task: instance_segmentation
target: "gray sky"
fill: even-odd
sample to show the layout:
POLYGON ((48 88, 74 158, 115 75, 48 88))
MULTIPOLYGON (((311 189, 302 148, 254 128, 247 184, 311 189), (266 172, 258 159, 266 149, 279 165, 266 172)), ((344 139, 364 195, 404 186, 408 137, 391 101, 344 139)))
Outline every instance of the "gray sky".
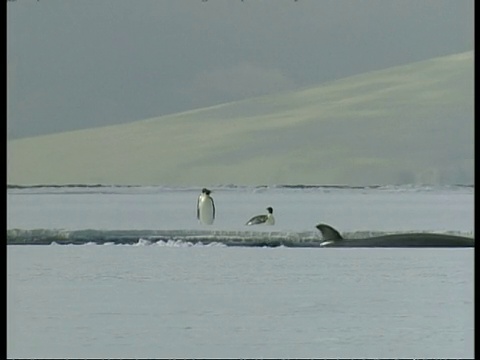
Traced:
POLYGON ((264 94, 296 89, 364 72, 474 49, 474 2, 469 0, 293 0, 173 0, 17 0, 7 3, 7 133, 9 139, 128 122, 264 94))

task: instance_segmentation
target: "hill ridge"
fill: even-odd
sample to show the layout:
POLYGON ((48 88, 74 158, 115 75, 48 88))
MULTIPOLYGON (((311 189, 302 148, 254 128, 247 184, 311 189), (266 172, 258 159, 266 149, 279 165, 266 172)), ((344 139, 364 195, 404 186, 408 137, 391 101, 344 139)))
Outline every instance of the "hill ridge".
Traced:
POLYGON ((353 185, 411 183, 473 183, 473 51, 471 51, 360 74, 294 91, 256 97, 127 123, 12 140, 7 142, 7 183, 23 184, 40 183, 97 183, 187 185, 231 183, 239 184, 340 183, 353 185))

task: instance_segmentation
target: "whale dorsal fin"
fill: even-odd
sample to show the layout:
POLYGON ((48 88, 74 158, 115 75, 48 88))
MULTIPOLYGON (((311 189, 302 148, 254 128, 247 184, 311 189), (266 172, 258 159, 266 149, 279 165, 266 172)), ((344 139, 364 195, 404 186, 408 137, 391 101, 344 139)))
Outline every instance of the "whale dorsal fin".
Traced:
POLYGON ((337 230, 330 226, 326 224, 319 224, 315 226, 322 234, 323 240, 328 241, 333 241, 342 240, 343 238, 339 232, 337 230))

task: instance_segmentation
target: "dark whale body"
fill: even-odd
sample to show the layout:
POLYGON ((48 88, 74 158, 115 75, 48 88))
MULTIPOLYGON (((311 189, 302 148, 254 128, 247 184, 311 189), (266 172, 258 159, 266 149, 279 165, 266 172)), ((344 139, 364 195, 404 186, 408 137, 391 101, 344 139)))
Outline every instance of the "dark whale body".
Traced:
POLYGON ((475 243, 474 238, 444 234, 422 233, 391 234, 360 239, 344 239, 337 230, 326 224, 318 224, 316 227, 322 234, 324 242, 319 245, 323 247, 389 247, 393 248, 414 247, 475 247, 475 243))

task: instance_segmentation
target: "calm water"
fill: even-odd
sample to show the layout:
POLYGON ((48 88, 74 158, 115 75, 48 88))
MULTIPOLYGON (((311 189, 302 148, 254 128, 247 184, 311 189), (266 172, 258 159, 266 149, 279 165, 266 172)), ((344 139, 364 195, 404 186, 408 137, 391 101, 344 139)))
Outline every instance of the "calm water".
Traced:
POLYGON ((461 357, 472 358, 474 353, 473 249, 320 249, 193 247, 66 245, 45 246, 9 246, 7 250, 8 263, 7 294, 7 357, 211 357, 408 357, 461 357))
MULTIPOLYGON (((335 357, 474 358, 474 249, 356 249, 234 248, 219 246, 177 246, 140 245, 91 245, 7 246, 7 356, 11 358, 92 357, 100 358, 231 357, 335 357)), ((314 224, 325 222, 344 232, 369 231, 449 231, 473 234, 474 188, 448 188, 324 189, 232 188, 213 188, 219 216, 211 230, 246 230, 244 223, 253 215, 264 212, 266 206, 273 206, 277 221, 274 231, 315 231, 314 224)), ((204 229, 195 219, 195 204, 199 189, 145 188, 81 188, 9 189, 7 193, 7 229, 140 229, 181 230, 204 229)))

